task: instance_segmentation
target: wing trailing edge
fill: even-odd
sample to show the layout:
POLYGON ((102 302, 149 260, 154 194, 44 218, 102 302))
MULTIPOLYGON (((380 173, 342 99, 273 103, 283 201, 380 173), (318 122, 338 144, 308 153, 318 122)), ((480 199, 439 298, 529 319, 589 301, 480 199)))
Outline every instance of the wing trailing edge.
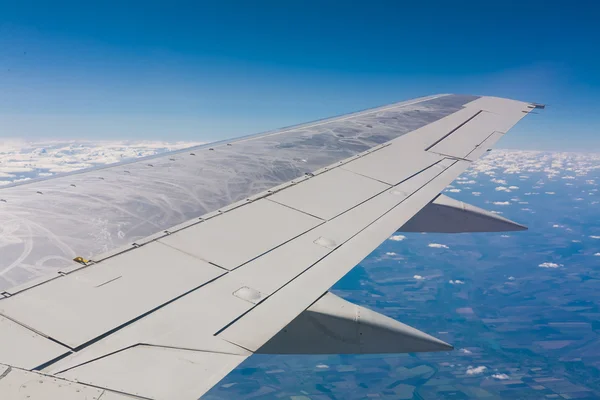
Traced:
POLYGON ((362 354, 426 352, 452 350, 452 346, 421 331, 369 309, 349 302, 329 292, 328 292, 301 314, 258 350, 257 353, 272 354, 362 354))
POLYGON ((473 232, 493 232, 516 231, 527 230, 527 227, 500 216, 494 213, 466 203, 451 198, 442 194, 440 194, 398 230, 402 232, 458 233, 473 232))

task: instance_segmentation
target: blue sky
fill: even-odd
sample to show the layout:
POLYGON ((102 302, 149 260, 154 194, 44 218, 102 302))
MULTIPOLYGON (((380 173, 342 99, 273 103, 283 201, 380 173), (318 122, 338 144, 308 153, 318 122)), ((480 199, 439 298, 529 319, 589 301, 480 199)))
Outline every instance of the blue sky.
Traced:
POLYGON ((600 151, 600 67, 598 18, 600 7, 590 2, 485 2, 317 1, 119 2, 53 2, 0 0, 0 138, 160 139, 206 141, 248 134, 434 93, 462 93, 496 95, 550 104, 543 114, 529 117, 499 144, 503 147, 536 149, 600 151))

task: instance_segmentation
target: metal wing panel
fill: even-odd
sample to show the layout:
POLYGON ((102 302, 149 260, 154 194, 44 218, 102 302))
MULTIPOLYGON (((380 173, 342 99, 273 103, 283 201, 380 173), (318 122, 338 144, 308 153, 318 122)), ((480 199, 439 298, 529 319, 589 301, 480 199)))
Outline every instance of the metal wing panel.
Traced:
MULTIPOLYGON (((25 371, 7 366, 0 365, 0 392, 2 399, 15 400, 27 399, 36 400, 52 400, 56 399, 65 400, 104 400, 111 397, 103 395, 106 393, 103 389, 96 388, 81 384, 25 371)), ((114 396, 112 400, 123 400, 132 399, 129 397, 118 397, 114 396)))
POLYGON ((48 339, 7 318, 0 316, 0 354, 2 355, 1 362, 17 367, 28 369, 33 369, 51 360, 55 359, 68 353, 70 349, 48 339))
MULTIPOLYGON (((455 162, 446 168, 443 173, 431 180, 427 179, 420 173, 404 182, 421 188, 415 192, 408 191, 406 200, 389 211, 383 212, 381 218, 368 226, 310 268, 301 275, 219 334, 224 339, 256 352, 264 343, 285 326, 291 322, 290 314, 297 315, 311 304, 314 300, 348 271, 342 266, 355 265, 433 199, 437 194, 469 165, 468 159, 455 162), (284 298, 291 299, 284 310, 279 305, 284 298)), ((429 138, 430 142, 422 142, 422 135, 414 142, 417 131, 396 140, 384 149, 347 164, 342 168, 351 169, 354 163, 379 165, 380 171, 384 171, 381 155, 385 151, 390 153, 395 150, 398 158, 409 155, 401 150, 400 143, 409 143, 415 146, 409 156, 417 160, 438 143, 446 141, 445 145, 457 149, 468 149, 467 154, 488 138, 498 126, 507 126, 522 118, 526 104, 498 99, 483 104, 490 110, 506 113, 506 118, 494 114, 492 118, 487 118, 474 124, 475 129, 460 130, 484 112, 475 100, 466 107, 471 108, 470 117, 464 113, 462 123, 453 116, 421 129, 430 133, 433 125, 447 128, 429 138), (462 131, 459 135, 453 136, 456 131, 462 131), (420 146, 425 146, 419 151, 420 146)), ((402 193, 402 188, 398 187, 393 189, 402 193)), ((459 157, 456 153, 450 156, 459 157)))
POLYGON ((480 144, 471 151, 465 158, 472 161, 475 161, 482 156, 485 152, 489 151, 496 142, 501 139, 504 133, 495 131, 489 136, 480 144))
MULTIPOLYGON (((478 109, 502 115, 506 117, 505 122, 514 124, 529 112, 533 110, 536 107, 531 103, 524 102, 515 100, 490 96, 485 96, 477 99, 468 105, 478 109)), ((503 132, 505 132, 511 127, 508 125, 503 132)))
POLYGON ((2 187, 0 194, 0 225, 3 233, 0 237, 0 291, 42 275, 72 265, 71 259, 76 256, 87 258, 133 243, 147 236, 224 207, 238 200, 242 200, 367 150, 452 114, 478 97, 471 96, 441 95, 405 102, 331 119, 275 131, 234 141, 202 146, 160 156, 12 187, 2 187))
MULTIPOLYGON (((277 268, 288 270, 287 264, 277 263, 270 255, 277 253, 291 261, 302 257, 310 247, 331 253, 336 248, 326 249, 315 241, 323 235, 335 238, 340 245, 355 235, 390 209, 407 198, 406 192, 414 191, 443 171, 442 167, 433 167, 421 173, 420 183, 405 182, 400 192, 390 190, 322 225, 230 273, 176 301, 137 322, 82 350, 50 367, 47 371, 71 378, 76 377, 80 381, 87 381, 95 385, 101 384, 113 390, 123 390, 122 382, 113 381, 93 380, 96 374, 100 374, 115 363, 125 363, 129 361, 105 355, 120 353, 140 343, 184 349, 193 349, 211 353, 216 351, 246 355, 245 350, 237 346, 227 349, 221 335, 211 336, 234 322, 232 326, 237 326, 235 321, 252 309, 253 305, 234 297, 235 289, 244 285, 252 287, 266 280, 271 282, 272 287, 286 289, 289 284, 293 285, 296 280, 290 275, 277 282, 273 277, 281 276, 274 272, 277 268), (236 312, 230 301, 247 304, 236 312), (268 261, 262 263, 262 271, 256 270, 255 265, 260 265, 263 257, 268 261), (200 306, 218 303, 220 307, 200 306), (98 362, 99 368, 93 367, 98 362)), ((128 393, 141 393, 140 383, 129 382, 128 393)), ((315 259, 307 262, 302 266, 305 270, 322 256, 317 254, 315 259)), ((285 299, 287 306, 295 300, 285 299)), ((296 312, 291 305, 290 313, 296 312)), ((312 296, 312 289, 306 293, 312 296)))
MULTIPOLYGON (((220 148, 208 149, 193 174, 203 177, 204 167, 234 171, 227 161, 257 158, 261 164, 270 161, 254 152, 269 147, 289 156, 281 138, 288 133, 306 144, 302 149, 331 148, 335 162, 320 167, 315 176, 302 174, 261 192, 243 189, 253 199, 232 204, 231 188, 242 182, 229 180, 215 192, 228 201, 201 219, 195 219, 171 228, 148 218, 142 223, 162 228, 153 230, 150 237, 136 239, 142 246, 110 251, 106 259, 0 301, 0 310, 23 324, 74 347, 74 354, 45 364, 43 371, 112 390, 153 398, 196 398, 303 312, 334 283, 427 204, 471 163, 467 160, 449 159, 426 150, 445 140, 452 140, 452 132, 483 110, 472 102, 463 110, 403 136, 368 136, 374 142, 387 143, 368 152, 358 152, 356 123, 369 130, 381 122, 389 133, 397 126, 399 133, 406 112, 414 119, 422 118, 422 102, 396 106, 251 138, 220 148), (388 168, 394 171, 381 182, 375 175, 382 177, 388 168), (243 154, 232 155, 237 147, 244 148, 243 154), (166 377, 172 381, 169 386, 160 381, 166 377), (340 143, 351 143, 350 147, 337 148, 340 143), (81 328, 82 334, 67 329, 81 328)), ((496 100, 482 104, 489 112, 505 113, 510 122, 524 105, 496 100)), ((165 160, 156 158, 152 165, 128 164, 123 176, 137 174, 152 177, 165 160)), ((118 209, 125 215, 132 210, 126 200, 118 209)), ((498 138, 492 133, 474 151, 498 138)), ((430 101, 457 102, 456 98, 445 96, 430 101)), ((266 174, 269 185, 281 178, 266 174)), ((26 257, 19 257, 21 264, 10 266, 18 272, 26 257)), ((112 173, 117 170, 106 169, 93 172, 112 173)), ((191 158, 198 154, 177 153, 191 158)), ((58 202, 50 198, 50 208, 58 202)))
MULTIPOLYGON (((415 183, 407 181, 395 188, 391 188, 383 192, 363 203, 350 209, 334 218, 280 247, 273 250, 235 270, 232 275, 238 280, 269 295, 277 291, 348 240, 378 218, 384 213, 394 207, 419 188, 415 183)), ((444 169, 440 167, 435 168, 431 167, 421 173, 421 177, 424 181, 431 180, 444 169)), ((326 201, 329 195, 328 190, 318 194, 317 198, 326 201)), ((300 190, 305 183, 295 186, 300 190)), ((324 174, 333 174, 333 170, 324 174)))
POLYGON ((324 221, 317 218, 265 199, 261 199, 238 208, 234 210, 158 240, 164 244, 226 269, 231 270, 269 251, 287 241, 313 228, 324 221))
POLYGON ((128 325, 110 335, 43 369, 45 373, 56 374, 133 346, 142 344, 199 351, 244 355, 249 355, 248 351, 214 336, 213 335, 250 310, 256 305, 233 294, 248 284, 237 280, 232 274, 228 274, 190 293, 174 302, 168 304, 134 323, 128 325))
POLYGON ((302 183, 281 191, 272 195, 268 199, 325 220, 329 220, 385 190, 391 186, 339 168, 332 170, 309 179, 302 183), (322 193, 327 193, 327 197, 323 197, 322 193))
MULTIPOLYGON (((416 181, 411 184, 422 187, 389 210, 379 209, 379 218, 366 226, 335 250, 234 323, 217 335, 230 342, 252 351, 256 351, 318 298, 351 269, 422 208, 470 164, 465 161, 456 161, 447 169, 437 171, 437 176, 431 180, 427 177, 418 175, 410 179, 416 181), (280 306, 286 304, 285 308, 280 306)), ((352 211, 358 211, 360 206, 352 211)), ((366 202, 365 207, 370 206, 366 202)))
POLYGON ((103 358, 95 362, 87 364, 58 375, 60 376, 75 381, 147 398, 159 400, 197 400, 199 395, 207 391, 238 365, 245 360, 247 356, 218 353, 193 351, 161 347, 140 345, 116 353, 103 358))
POLYGON ((51 281, 0 301, 0 313, 17 321, 62 343, 71 348, 76 348, 188 292, 201 286, 223 274, 224 270, 197 259, 160 243, 155 242, 142 247, 51 281))
POLYGON ((377 157, 363 157, 344 165, 342 168, 386 183, 390 185, 396 185, 439 161, 445 157, 439 155, 425 152, 420 146, 416 146, 409 140, 396 140, 389 146, 377 151, 377 157))
POLYGON ((454 130, 447 136, 428 150, 432 152, 453 157, 464 158, 490 136, 497 128, 501 126, 502 116, 488 112, 480 111, 475 117, 471 119, 465 124, 454 130))

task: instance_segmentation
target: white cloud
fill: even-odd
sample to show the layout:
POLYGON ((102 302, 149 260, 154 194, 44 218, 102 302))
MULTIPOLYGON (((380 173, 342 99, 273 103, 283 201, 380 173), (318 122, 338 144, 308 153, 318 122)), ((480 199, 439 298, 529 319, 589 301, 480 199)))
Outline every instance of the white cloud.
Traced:
POLYGON ((324 364, 318 364, 317 363, 316 368, 321 369, 329 369, 329 366, 324 364))
POLYGON ((562 266, 562 264, 558 264, 550 262, 545 262, 540 264, 537 266, 544 268, 557 268, 561 266, 562 266))
POLYGON ((485 366, 477 366, 479 367, 468 366, 466 373, 468 375, 479 375, 483 373, 487 370, 487 367, 485 366))
POLYGON ((594 256, 599 256, 600 258, 600 252, 596 253, 595 252, 594 256))
POLYGON ((508 280, 513 281, 515 280, 515 277, 514 276, 510 276, 509 278, 508 276, 508 280))
POLYGON ((434 248, 439 248, 448 249, 450 248, 446 245, 437 243, 431 243, 427 245, 429 246, 427 247, 434 248))
POLYGON ((388 256, 395 256, 398 254, 394 252, 386 252, 385 254, 388 256))
POLYGON ((23 182, 33 179, 29 177, 24 177, 26 178, 14 179, 13 178, 12 183, 16 183, 23 182))
POLYGON ((47 177, 55 174, 75 171, 80 169, 104 165, 145 156, 151 156, 173 150, 177 150, 201 144, 196 142, 133 141, 100 141, 90 142, 56 141, 33 142, 17 141, 0 141, 0 178, 11 178, 12 182, 19 182, 32 177, 47 177))
POLYGON ((449 280, 449 283, 453 285, 461 285, 465 283, 464 281, 460 280, 449 280))
POLYGON ((495 205, 508 205, 512 204, 508 201, 497 201, 492 203, 495 205))
POLYGON ((494 189, 497 191, 511 192, 512 191, 508 188, 503 186, 499 186, 494 189))
POLYGON ((481 192, 472 192, 472 195, 476 196, 480 196, 481 194, 481 192))
POLYGON ((588 237, 591 237, 589 238, 596 239, 600 239, 600 236, 592 235, 588 237))
POLYGON ((508 238, 512 236, 504 234, 500 236, 503 238, 508 238))
POLYGON ((403 235, 394 235, 390 237, 389 240, 396 241, 401 241, 407 238, 403 235))
POLYGON ((450 192, 455 193, 461 192, 461 189, 453 188, 455 189, 450 189, 446 191, 450 192))
POLYGON ((509 186, 509 189, 512 190, 517 190, 520 188, 517 186, 509 186))
POLYGON ((423 276, 419 275, 414 275, 413 278, 417 280, 424 280, 425 278, 423 276))
POLYGON ((473 353, 469 350, 464 348, 461 348, 459 351, 464 354, 471 354, 473 353))
MULTIPOLYGON (((505 150, 496 149, 474 163, 466 174, 470 176, 475 176, 480 173, 490 176, 493 182, 502 185, 506 185, 507 178, 496 176, 498 172, 507 175, 517 175, 521 180, 530 179, 533 173, 544 174, 544 178, 538 180, 537 185, 543 185, 546 178, 553 179, 564 175, 565 179, 573 181, 571 177, 581 177, 600 170, 600 154, 594 153, 578 153, 505 150)), ((596 185, 597 183, 592 179, 587 179, 585 183, 596 185)), ((506 190, 513 190, 509 186, 506 190)))
POLYGON ((492 378, 500 380, 508 380, 509 378, 510 377, 506 374, 500 373, 496 374, 494 374, 493 373, 492 378))
POLYGON ((549 195, 553 195, 556 193, 554 192, 544 192, 549 195))

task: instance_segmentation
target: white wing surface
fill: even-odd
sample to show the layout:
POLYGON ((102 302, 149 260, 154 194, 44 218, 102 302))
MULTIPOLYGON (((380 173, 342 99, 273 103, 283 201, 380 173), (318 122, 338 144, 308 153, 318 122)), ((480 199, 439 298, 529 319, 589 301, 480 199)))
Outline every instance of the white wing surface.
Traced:
POLYGON ((491 97, 438 95, 258 135, 12 187, 0 189, 0 276, 3 291, 0 297, 0 397, 14 399, 197 399, 252 353, 295 354, 352 353, 388 353, 449 350, 453 347, 416 329, 339 298, 327 290, 395 231, 466 232, 526 229, 520 225, 438 194, 529 112, 541 105, 491 97))

